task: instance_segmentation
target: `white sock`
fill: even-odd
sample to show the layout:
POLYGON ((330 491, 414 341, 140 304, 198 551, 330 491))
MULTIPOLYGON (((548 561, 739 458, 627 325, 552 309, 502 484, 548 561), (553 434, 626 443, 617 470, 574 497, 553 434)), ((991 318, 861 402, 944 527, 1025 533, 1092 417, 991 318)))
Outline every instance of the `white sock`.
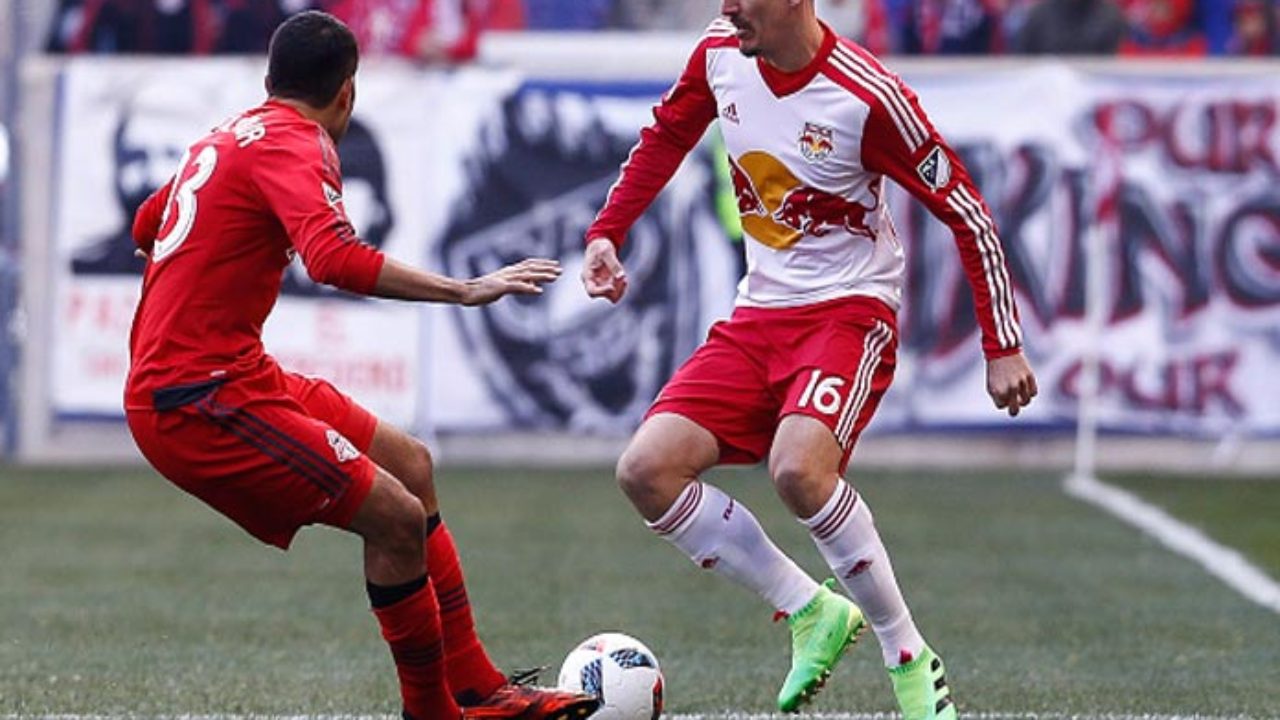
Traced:
POLYGON ((880 643, 885 664, 890 667, 900 665, 906 656, 919 657, 925 643, 914 623, 899 588, 887 553, 875 527, 873 517, 864 500, 842 479, 838 479, 835 491, 823 508, 814 516, 801 522, 807 526, 819 550, 843 586, 865 613, 880 643))
POLYGON ((818 592, 819 586, 769 539, 752 513, 716 487, 695 481, 687 487, 662 517, 647 525, 656 533, 676 546, 702 568, 711 570, 757 593, 781 612, 792 614, 803 608, 818 592))

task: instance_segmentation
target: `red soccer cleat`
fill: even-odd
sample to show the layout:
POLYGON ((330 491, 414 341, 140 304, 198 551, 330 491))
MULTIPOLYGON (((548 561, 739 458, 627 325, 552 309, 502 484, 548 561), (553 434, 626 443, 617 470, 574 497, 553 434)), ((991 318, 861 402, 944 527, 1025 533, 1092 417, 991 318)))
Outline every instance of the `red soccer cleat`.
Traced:
POLYGON ((521 684, 508 683, 500 687, 486 699, 475 705, 463 707, 463 720, 584 720, 598 709, 600 702, 596 697, 579 693, 537 687, 521 684))

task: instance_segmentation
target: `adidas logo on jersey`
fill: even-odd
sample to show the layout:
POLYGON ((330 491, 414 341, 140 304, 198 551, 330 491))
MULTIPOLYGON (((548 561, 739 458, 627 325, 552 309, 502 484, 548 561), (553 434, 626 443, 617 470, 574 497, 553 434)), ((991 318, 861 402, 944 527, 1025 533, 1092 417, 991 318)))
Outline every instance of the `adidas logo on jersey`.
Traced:
POLYGON ((725 107, 721 113, 721 115, 725 120, 734 124, 740 124, 740 120, 737 108, 735 103, 731 103, 725 107))

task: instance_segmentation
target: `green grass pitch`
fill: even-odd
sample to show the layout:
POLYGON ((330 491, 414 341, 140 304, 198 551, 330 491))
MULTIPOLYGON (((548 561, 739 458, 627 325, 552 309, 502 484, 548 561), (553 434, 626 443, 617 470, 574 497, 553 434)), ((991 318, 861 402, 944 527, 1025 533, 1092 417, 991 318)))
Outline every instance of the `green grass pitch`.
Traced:
MULTIPOLYGON (((32 471, 0 466, 0 716, 235 714, 249 715, 390 714, 398 711, 392 665, 364 599, 357 539, 329 529, 305 529, 288 555, 257 544, 232 525, 146 470, 32 471)), ((922 632, 947 659, 950 679, 963 714, 1278 716, 1280 617, 1247 601, 1201 570, 1105 514, 1064 496, 1054 476, 921 473, 854 475, 875 514, 922 632)), ((667 680, 668 710, 673 713, 769 712, 788 661, 787 633, 761 601, 697 568, 647 531, 613 485, 609 471, 518 472, 443 468, 438 479, 446 519, 459 541, 482 634, 496 659, 507 669, 546 664, 553 669, 575 641, 601 630, 621 630, 642 639, 659 654, 667 680)), ((1123 484, 1246 553, 1275 578, 1280 570, 1280 481, 1187 482, 1128 477, 1123 484)), ((868 636, 841 666, 811 709, 816 713, 888 713, 894 706, 874 639, 868 636)), ((711 479, 750 506, 777 541, 819 578, 824 568, 801 526, 787 516, 760 470, 716 473, 711 479)))

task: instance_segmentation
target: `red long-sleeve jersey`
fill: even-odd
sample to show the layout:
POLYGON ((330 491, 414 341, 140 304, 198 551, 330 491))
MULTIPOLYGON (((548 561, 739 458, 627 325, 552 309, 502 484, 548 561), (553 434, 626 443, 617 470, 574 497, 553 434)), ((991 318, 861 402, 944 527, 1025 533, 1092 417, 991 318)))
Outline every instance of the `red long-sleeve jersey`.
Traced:
POLYGON ((691 56, 684 73, 654 110, 655 122, 645 128, 586 238, 607 238, 619 245, 714 119, 719 119, 746 239, 747 273, 739 287, 738 306, 789 307, 856 295, 873 296, 898 309, 905 270, 904 255, 884 199, 885 176, 900 184, 952 230, 975 300, 985 356, 993 358, 1015 353, 1023 343, 1014 298, 995 224, 979 192, 961 162, 929 121, 912 91, 864 49, 825 30, 825 40, 809 67, 787 74, 758 59, 742 56, 734 27, 723 18, 713 22, 691 56))
POLYGON ((176 175, 140 207, 133 226, 134 241, 149 257, 130 338, 131 365, 125 392, 126 409, 150 409, 154 390, 252 374, 273 364, 261 341, 263 325, 279 294, 284 269, 298 253, 313 280, 363 294, 372 292, 384 261, 382 254, 359 240, 343 209, 337 149, 323 128, 284 103, 269 101, 223 123, 189 148, 176 175))

